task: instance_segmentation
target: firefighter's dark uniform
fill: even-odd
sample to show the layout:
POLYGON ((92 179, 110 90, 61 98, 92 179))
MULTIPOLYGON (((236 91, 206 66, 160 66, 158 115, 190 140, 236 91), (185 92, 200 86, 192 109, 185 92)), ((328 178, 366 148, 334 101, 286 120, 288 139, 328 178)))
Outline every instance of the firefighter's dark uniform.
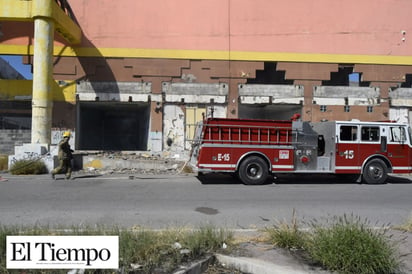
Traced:
POLYGON ((66 179, 70 179, 72 171, 71 161, 73 157, 72 154, 73 150, 71 150, 69 142, 70 138, 70 134, 66 132, 63 136, 63 140, 61 140, 58 146, 58 154, 59 166, 53 170, 51 171, 53 179, 56 174, 61 174, 65 172, 66 174, 66 179))

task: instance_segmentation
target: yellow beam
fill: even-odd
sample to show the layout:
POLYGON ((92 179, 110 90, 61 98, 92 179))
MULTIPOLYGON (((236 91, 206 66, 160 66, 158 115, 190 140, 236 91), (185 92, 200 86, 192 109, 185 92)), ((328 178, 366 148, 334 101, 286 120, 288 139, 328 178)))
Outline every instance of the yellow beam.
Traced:
POLYGON ((24 99, 22 98, 31 99, 32 93, 32 81, 30 80, 6 80, 0 79, 0 99, 5 100, 22 100, 24 99))
MULTIPOLYGON (((194 59, 217 60, 250 61, 300 62, 321 63, 359 64, 405 65, 412 65, 412 56, 369 55, 331 54, 301 53, 273 52, 262 52, 230 51, 184 50, 147 49, 119 48, 84 48, 62 47, 54 47, 54 56, 85 57, 107 57, 130 58, 155 58, 178 59, 194 59)), ((33 55, 33 46, 11 45, 0 44, 0 54, 23 55, 33 55)))
POLYGON ((54 0, 12 0, 14 1, 6 0, 0 0, 0 21, 33 21, 37 17, 45 17, 54 21, 55 23, 55 28, 58 33, 71 44, 75 45, 81 43, 81 31, 79 27, 58 5, 54 0))
MULTIPOLYGON (((32 96, 33 80, 12 80, 0 79, 0 100, 31 100, 32 96)), ((62 82, 60 81, 53 81, 51 85, 52 93, 52 101, 70 102, 73 103, 76 101, 76 81, 68 80, 62 82)))
POLYGON ((5 21, 22 21, 20 20, 28 21, 32 20, 32 1, 28 1, 16 0, 12 1, 8 0, 0 0, 0 20, 5 21))
MULTIPOLYGON (((32 100, 32 94, 33 80, 10 80, 0 79, 0 100, 32 100)), ((60 83, 60 86, 58 81, 52 81, 51 87, 52 91, 52 97, 53 101, 69 102, 74 103, 76 100, 76 81, 65 81, 60 83)))

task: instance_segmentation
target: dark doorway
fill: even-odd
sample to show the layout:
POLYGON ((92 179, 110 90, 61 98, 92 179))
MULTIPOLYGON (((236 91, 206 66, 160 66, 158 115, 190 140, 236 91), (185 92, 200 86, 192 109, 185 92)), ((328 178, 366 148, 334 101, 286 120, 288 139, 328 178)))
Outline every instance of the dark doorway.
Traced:
POLYGON ((296 113, 300 114, 302 109, 302 105, 245 105, 239 104, 239 118, 244 119, 250 118, 251 119, 260 119, 281 120, 288 120, 296 113))
POLYGON ((90 102, 79 102, 79 108, 76 135, 77 133, 77 144, 76 148, 80 150, 112 150, 117 151, 124 150, 147 150, 147 145, 150 115, 149 103, 90 102))

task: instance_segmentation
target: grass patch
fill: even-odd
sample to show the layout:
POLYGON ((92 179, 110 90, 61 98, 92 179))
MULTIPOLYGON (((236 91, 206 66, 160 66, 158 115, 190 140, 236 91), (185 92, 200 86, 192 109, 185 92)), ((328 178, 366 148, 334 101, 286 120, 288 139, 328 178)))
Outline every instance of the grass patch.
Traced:
MULTIPOLYGON (((75 227, 69 230, 50 229, 46 227, 20 228, 16 227, 0 227, 0 273, 23 273, 21 270, 8 270, 5 268, 6 248, 5 244, 7 235, 119 235, 119 266, 122 272, 120 273, 169 273, 176 269, 180 265, 201 258, 207 254, 215 252, 222 248, 223 242, 231 247, 233 240, 233 233, 222 229, 217 229, 211 226, 206 226, 195 230, 175 229, 170 229, 162 231, 157 231, 141 229, 130 231, 120 230, 116 228, 107 229, 103 227, 89 228, 75 227)), ((67 271, 49 270, 25 270, 24 273, 39 273, 45 274, 52 273, 67 273, 67 271)), ((113 270, 99 270, 99 273, 114 273, 113 270)), ((95 273, 95 270, 86 270, 85 273, 95 273)))
POLYGON ((385 229, 379 229, 371 228, 368 222, 357 217, 344 215, 343 217, 334 217, 329 225, 324 226, 316 223, 312 223, 313 231, 311 238, 306 246, 310 256, 328 269, 334 271, 341 273, 394 273, 400 268, 400 262, 395 247, 390 243, 385 229))
POLYGON ((273 227, 265 229, 267 234, 268 234, 269 240, 272 244, 282 248, 293 249, 303 249, 304 247, 306 234, 299 230, 297 218, 294 209, 292 218, 291 223, 285 222, 277 222, 273 227))
POLYGON ((6 155, 0 154, 0 171, 4 171, 8 170, 8 155, 6 155))
POLYGON ((26 159, 24 160, 19 160, 14 163, 11 167, 10 169, 10 173, 14 175, 24 175, 39 174, 43 174, 48 173, 48 170, 44 162, 40 160, 34 159, 26 159))
POLYGON ((401 261, 397 250, 394 244, 389 241, 389 237, 385 228, 379 229, 371 228, 368 220, 362 220, 358 217, 345 215, 341 217, 333 217, 325 222, 312 221, 309 225, 311 229, 306 232, 301 232, 294 217, 291 225, 285 224, 276 226, 267 230, 270 236, 272 243, 280 247, 292 249, 296 249, 304 253, 303 257, 331 271, 338 273, 395 273, 399 270, 401 261))

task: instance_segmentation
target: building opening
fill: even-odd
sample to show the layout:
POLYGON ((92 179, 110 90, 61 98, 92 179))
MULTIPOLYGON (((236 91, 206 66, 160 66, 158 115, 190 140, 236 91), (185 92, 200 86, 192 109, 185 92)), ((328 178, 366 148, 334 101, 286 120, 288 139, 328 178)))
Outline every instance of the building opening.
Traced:
POLYGON ((0 104, 0 129, 31 129, 31 101, 2 101, 0 104))
POLYGON ((302 109, 301 105, 288 105, 239 105, 239 118, 244 119, 259 119, 282 120, 289 120, 294 114, 299 113, 300 115, 302 109))
POLYGON ((147 150, 148 132, 149 132, 150 110, 149 103, 91 102, 78 102, 78 106, 77 127, 76 131, 77 139, 76 149, 83 150, 112 150, 116 151, 137 150, 147 150))

